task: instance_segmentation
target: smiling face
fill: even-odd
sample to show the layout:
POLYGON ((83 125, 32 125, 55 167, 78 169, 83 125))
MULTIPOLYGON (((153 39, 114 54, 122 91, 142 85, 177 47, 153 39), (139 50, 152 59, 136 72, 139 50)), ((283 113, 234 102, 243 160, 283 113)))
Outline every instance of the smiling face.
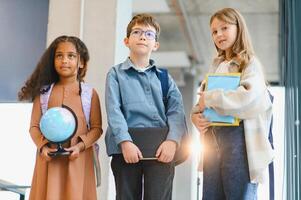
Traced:
POLYGON ((234 24, 227 23, 223 21, 218 19, 219 18, 214 18, 212 22, 210 27, 211 31, 212 38, 217 48, 218 48, 226 52, 226 55, 229 55, 235 42, 236 42, 237 36, 237 26, 234 24))
POLYGON ((131 33, 130 33, 129 37, 125 38, 124 41, 125 45, 129 48, 131 52, 130 53, 131 55, 140 56, 150 56, 151 52, 157 50, 159 46, 159 42, 156 41, 156 32, 155 27, 136 24, 132 29, 131 33))
POLYGON ((78 68, 79 56, 77 52, 76 48, 73 43, 69 42, 63 42, 59 43, 57 48, 55 52, 54 62, 55 68, 60 78, 60 80, 65 79, 77 79, 78 68))

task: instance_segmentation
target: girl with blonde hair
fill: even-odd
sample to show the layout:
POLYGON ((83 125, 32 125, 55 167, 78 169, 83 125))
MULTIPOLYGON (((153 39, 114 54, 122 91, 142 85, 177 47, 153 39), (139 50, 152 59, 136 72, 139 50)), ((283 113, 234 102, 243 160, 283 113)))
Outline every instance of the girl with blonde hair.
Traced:
MULTIPOLYGON (((191 120, 199 131, 204 142, 205 146, 202 165, 204 174, 203 181, 203 199, 208 200, 221 200, 225 199, 238 200, 249 200, 257 198, 257 185, 263 181, 263 174, 266 169, 273 158, 273 151, 268 139, 268 134, 271 121, 272 111, 272 105, 260 62, 255 56, 245 21, 241 14, 237 10, 230 8, 225 8, 213 14, 210 20, 210 27, 211 33, 218 55, 214 58, 210 73, 241 73, 240 82, 239 87, 235 90, 224 91, 223 89, 216 89, 208 91, 201 90, 198 103, 192 110, 191 120), (239 126, 210 126, 210 122, 204 117, 203 112, 206 107, 214 109, 218 113, 222 115, 230 115, 240 119, 239 126)), ((202 87, 207 83, 203 82, 202 87)))

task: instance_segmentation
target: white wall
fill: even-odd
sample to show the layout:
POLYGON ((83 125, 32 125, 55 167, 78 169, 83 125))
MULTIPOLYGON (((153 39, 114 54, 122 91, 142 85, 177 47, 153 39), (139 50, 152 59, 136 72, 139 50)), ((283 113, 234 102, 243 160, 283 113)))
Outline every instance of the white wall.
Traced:
MULTIPOLYGON (((29 127, 32 104, 14 103, 0 103, 0 118, 1 126, 0 133, 1 137, 0 142, 0 156, 1 160, 0 169, 0 179, 2 179, 19 185, 30 186, 35 162, 35 158, 36 150, 35 146, 31 139, 29 132, 28 133, 29 127)), ((4 192, 0 191, 0 199, 6 200, 10 200, 19 199, 19 196, 13 193, 9 192, 4 192)))

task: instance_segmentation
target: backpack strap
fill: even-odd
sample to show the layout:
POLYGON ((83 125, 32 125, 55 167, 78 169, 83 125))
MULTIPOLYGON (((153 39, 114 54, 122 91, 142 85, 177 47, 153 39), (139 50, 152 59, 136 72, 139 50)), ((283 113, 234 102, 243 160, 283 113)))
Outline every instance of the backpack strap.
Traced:
MULTIPOLYGON (((82 106, 86 121, 88 129, 90 130, 90 118, 91 104, 93 92, 93 88, 89 85, 86 83, 82 82, 80 83, 81 91, 81 98, 82 106)), ((96 179, 96 185, 99 186, 101 185, 101 170, 99 158, 99 146, 96 142, 93 146, 92 151, 93 149, 93 160, 95 169, 96 179)))
POLYGON ((54 83, 50 84, 52 85, 47 85, 42 87, 41 91, 43 91, 40 96, 40 101, 42 113, 43 114, 47 111, 48 107, 48 103, 50 95, 54 85, 54 83))
MULTIPOLYGON (((275 193, 274 188, 274 162, 271 162, 269 165, 269 194, 270 200, 274 200, 275 193)), ((268 138, 271 145, 272 149, 274 149, 273 138, 273 134, 272 130, 273 124, 273 117, 272 115, 271 123, 270 125, 268 138)), ((274 97, 268 89, 268 93, 271 101, 273 104, 274 98, 274 97)))
MULTIPOLYGON (((81 82, 80 85, 81 96, 81 100, 82 106, 86 121, 88 129, 89 131, 90 127, 90 119, 91 103, 93 92, 93 88, 91 87, 86 83, 81 82)), ((99 157, 98 158, 99 152, 99 146, 96 142, 93 146, 93 158, 96 175, 97 186, 100 186, 101 182, 101 171, 99 157)), ((42 113, 43 114, 47 111, 49 98, 54 85, 54 83, 52 83, 49 89, 49 85, 42 88, 41 91, 43 91, 40 96, 40 100, 42 113)))
MULTIPOLYGON (((93 88, 91 87, 86 83, 81 82, 81 99, 83 110, 88 128, 90 128, 89 122, 90 124, 90 119, 91 101, 93 92, 93 88)), ((40 98, 41 107, 42 113, 43 114, 47 111, 49 98, 54 85, 54 83, 53 82, 50 86, 50 88, 48 89, 49 86, 44 86, 41 90, 46 92, 41 93, 40 98)))
MULTIPOLYGON (((93 88, 86 83, 82 82, 81 83, 81 96, 82 106, 86 121, 88 129, 90 129, 90 118, 91 104, 93 92, 93 88)), ((99 158, 99 146, 96 142, 93 146, 93 160, 95 169, 96 179, 96 185, 99 186, 101 185, 101 170, 99 158)))
POLYGON ((168 70, 166 69, 160 68, 160 72, 156 71, 156 73, 161 83, 161 86, 163 98, 163 102, 165 107, 165 111, 167 110, 168 100, 167 96, 169 88, 168 81, 168 70))
MULTIPOLYGON (((176 166, 184 162, 189 156, 190 152, 188 147, 190 143, 190 138, 187 132, 182 136, 182 137, 174 158, 175 162, 175 166, 176 166)), ((160 68, 160 72, 156 71, 156 73, 161 83, 161 87, 163 96, 163 101, 165 108, 165 114, 167 111, 168 102, 168 98, 167 96, 169 88, 168 81, 168 71, 169 70, 160 68)), ((185 116, 184 119, 185 121, 185 116)))
POLYGON ((85 117, 88 129, 90 129, 90 119, 91 103, 93 91, 93 88, 88 85, 87 83, 81 82, 81 98, 83 110, 85 117))

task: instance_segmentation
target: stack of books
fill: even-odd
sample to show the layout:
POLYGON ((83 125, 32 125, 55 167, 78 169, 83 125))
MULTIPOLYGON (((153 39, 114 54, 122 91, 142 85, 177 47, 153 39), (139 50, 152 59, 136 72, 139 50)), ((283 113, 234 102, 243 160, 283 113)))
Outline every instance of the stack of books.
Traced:
MULTIPOLYGON (((223 89, 224 91, 235 90, 236 90, 239 85, 240 81, 241 74, 239 73, 210 73, 206 75, 206 85, 205 90, 223 89)), ((211 122, 211 126, 238 126, 239 124, 239 119, 232 116, 227 116, 218 114, 215 110, 210 108, 206 108, 203 113, 206 118, 211 122)))

